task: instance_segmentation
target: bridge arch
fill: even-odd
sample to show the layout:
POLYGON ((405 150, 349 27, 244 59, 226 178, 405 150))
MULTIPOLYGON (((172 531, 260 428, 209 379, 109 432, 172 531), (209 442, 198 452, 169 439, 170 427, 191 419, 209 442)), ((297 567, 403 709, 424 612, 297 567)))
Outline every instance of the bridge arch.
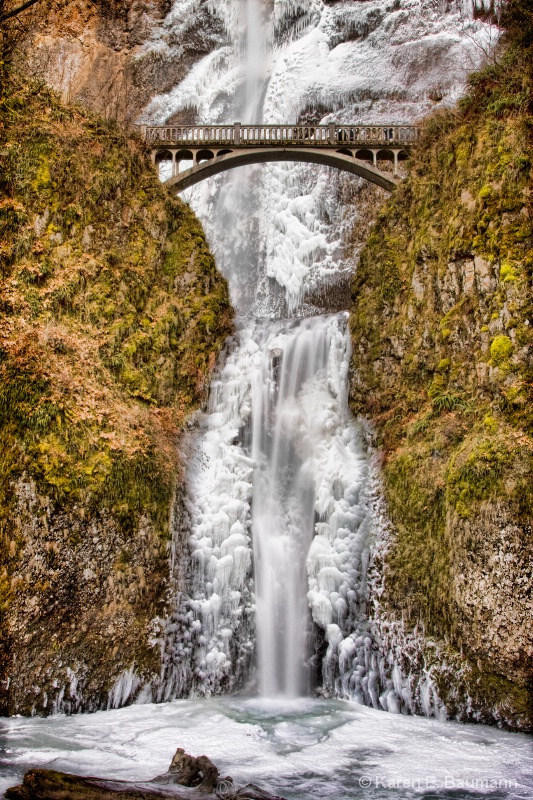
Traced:
POLYGON ((190 161, 194 163, 194 156, 192 150, 183 149, 178 151, 177 150, 175 157, 176 163, 183 161, 190 161))
POLYGON ((168 150, 161 150, 156 153, 155 159, 156 169, 160 180, 163 180, 174 175, 174 157, 172 151, 168 150))
POLYGON ((161 150, 156 153, 155 161, 157 164, 163 161, 173 161, 173 153, 169 150, 161 150))
POLYGON ((240 166, 262 163, 269 163, 282 161, 311 163, 329 166, 362 177, 390 192, 398 182, 392 174, 383 172, 367 162, 352 157, 351 153, 347 154, 331 150, 312 149, 307 147, 293 147, 289 148, 275 147, 263 148, 259 147, 233 151, 202 161, 189 169, 171 177, 164 183, 178 193, 208 178, 240 166))
POLYGON ((385 149, 380 149, 382 150, 378 150, 376 155, 377 161, 386 161, 393 162, 395 161, 395 157, 393 152, 389 150, 385 149))
POLYGON ((202 149, 197 152, 196 157, 196 164, 200 164, 203 162, 208 161, 216 157, 213 151, 209 149, 202 149))
POLYGON ((374 159, 374 154, 372 150, 368 149, 360 149, 355 152, 355 158, 360 159, 358 160, 368 161, 373 163, 374 159))

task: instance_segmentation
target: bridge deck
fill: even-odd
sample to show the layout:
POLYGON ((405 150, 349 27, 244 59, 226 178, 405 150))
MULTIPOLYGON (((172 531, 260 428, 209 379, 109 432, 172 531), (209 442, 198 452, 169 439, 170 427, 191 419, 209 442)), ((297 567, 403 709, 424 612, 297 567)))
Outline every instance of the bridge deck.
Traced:
POLYGON ((233 125, 189 126, 142 126, 141 131, 150 149, 153 161, 157 164, 171 162, 170 171, 166 184, 178 192, 207 178, 238 166, 277 161, 298 161, 334 167, 361 176, 391 192, 396 183, 396 177, 377 168, 382 161, 393 161, 393 175, 397 174, 399 161, 406 159, 411 148, 419 138, 419 128, 415 126, 383 125, 378 126, 358 125, 243 125, 235 122, 233 125))
POLYGON ((233 125, 187 126, 141 126, 142 133, 149 147, 159 149, 165 146, 178 147, 222 147, 243 148, 265 146, 337 148, 346 144, 352 147, 374 147, 378 146, 404 148, 409 148, 415 144, 419 136, 418 126, 392 125, 342 125, 336 124, 316 125, 243 125, 235 122, 233 125))

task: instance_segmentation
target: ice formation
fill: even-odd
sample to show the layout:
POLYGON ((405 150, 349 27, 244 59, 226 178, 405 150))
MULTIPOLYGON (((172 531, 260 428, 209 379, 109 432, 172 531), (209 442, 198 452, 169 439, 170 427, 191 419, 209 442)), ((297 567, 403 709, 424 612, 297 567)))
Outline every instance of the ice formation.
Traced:
MULTIPOLYGON (((430 672, 415 687, 395 656, 393 634, 374 630, 366 608, 380 581, 369 569, 370 552, 387 538, 376 471, 365 447, 362 425, 350 419, 345 398, 350 351, 345 313, 328 315, 304 302, 309 293, 328 286, 349 270, 342 251, 344 219, 337 195, 342 179, 326 168, 303 165, 275 164, 243 168, 201 184, 185 196, 202 220, 240 318, 239 329, 212 383, 209 406, 186 439, 187 491, 175 523, 174 607, 164 626, 162 681, 154 690, 158 699, 225 692, 255 682, 263 696, 292 697, 308 692, 313 681, 325 695, 349 697, 392 711, 423 709, 427 715, 443 715, 430 672)), ((473 17, 471 3, 412 0, 325 3, 320 0, 216 0, 207 6, 222 22, 228 39, 194 66, 184 80, 168 94, 154 98, 143 117, 156 125, 193 108, 200 122, 291 122, 303 117, 315 121, 410 122, 423 116, 440 98, 447 103, 461 91, 466 75, 479 64, 495 33, 490 23, 473 17)), ((148 47, 168 47, 168 25, 181 29, 201 0, 175 0, 171 13, 148 47)), ((124 702, 127 689, 137 685, 128 671, 109 695, 110 707, 124 702)))
POLYGON ((248 673, 253 647, 255 625, 252 589, 250 508, 252 493, 253 462, 243 441, 243 435, 251 410, 250 384, 248 375, 259 348, 249 330, 245 329, 238 334, 233 351, 212 383, 208 410, 199 418, 197 430, 189 437, 186 480, 188 493, 184 503, 185 517, 182 523, 185 531, 185 541, 174 542, 187 564, 186 593, 178 596, 177 606, 167 625, 164 658, 163 699, 182 694, 192 689, 204 694, 232 689, 248 673))
POLYGON ((345 313, 288 321, 246 321, 238 335, 238 341, 212 384, 210 403, 188 443, 186 518, 190 562, 187 572, 187 589, 167 630, 165 687, 170 696, 191 688, 205 694, 235 688, 249 676, 257 630, 259 690, 265 696, 298 696, 311 690, 313 622, 327 633, 331 656, 337 657, 337 645, 354 631, 366 598, 365 572, 373 530, 364 497, 368 468, 360 427, 349 417, 346 394, 349 351, 345 313), (252 574, 254 560, 255 597, 252 574))

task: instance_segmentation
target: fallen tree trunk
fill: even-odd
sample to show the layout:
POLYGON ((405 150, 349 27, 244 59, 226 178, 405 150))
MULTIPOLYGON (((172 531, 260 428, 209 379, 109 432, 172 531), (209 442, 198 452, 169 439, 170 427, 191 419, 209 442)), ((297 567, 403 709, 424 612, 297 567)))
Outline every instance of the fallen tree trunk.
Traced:
POLYGON ((114 781, 89 777, 82 777, 50 770, 37 769, 26 772, 22 785, 8 789, 5 795, 8 800, 150 800, 158 798, 174 798, 174 800, 212 800, 216 795, 192 788, 175 785, 164 786, 151 783, 135 783, 123 781, 114 781))
POLYGON ((29 770, 25 775, 22 784, 8 789, 5 794, 6 800, 155 800, 159 798, 172 798, 176 800, 259 800, 284 800, 252 784, 237 788, 230 777, 221 779, 218 769, 207 756, 192 757, 179 748, 174 757, 167 773, 147 782, 132 782, 80 776, 43 769, 29 770))

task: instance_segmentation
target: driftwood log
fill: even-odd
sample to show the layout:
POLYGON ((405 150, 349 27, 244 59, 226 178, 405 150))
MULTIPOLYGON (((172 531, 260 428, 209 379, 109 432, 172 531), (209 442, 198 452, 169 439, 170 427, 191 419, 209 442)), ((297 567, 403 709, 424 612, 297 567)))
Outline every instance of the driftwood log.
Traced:
POLYGON ((168 772, 148 782, 134 782, 109 780, 91 777, 80 777, 75 775, 42 769, 29 770, 25 775, 22 784, 7 790, 5 796, 9 800, 154 800, 158 798, 173 798, 177 800, 267 800, 285 800, 269 793, 252 784, 240 788, 235 785, 231 777, 220 778, 219 770, 207 756, 194 757, 187 754, 183 749, 179 748, 173 758, 168 772))

